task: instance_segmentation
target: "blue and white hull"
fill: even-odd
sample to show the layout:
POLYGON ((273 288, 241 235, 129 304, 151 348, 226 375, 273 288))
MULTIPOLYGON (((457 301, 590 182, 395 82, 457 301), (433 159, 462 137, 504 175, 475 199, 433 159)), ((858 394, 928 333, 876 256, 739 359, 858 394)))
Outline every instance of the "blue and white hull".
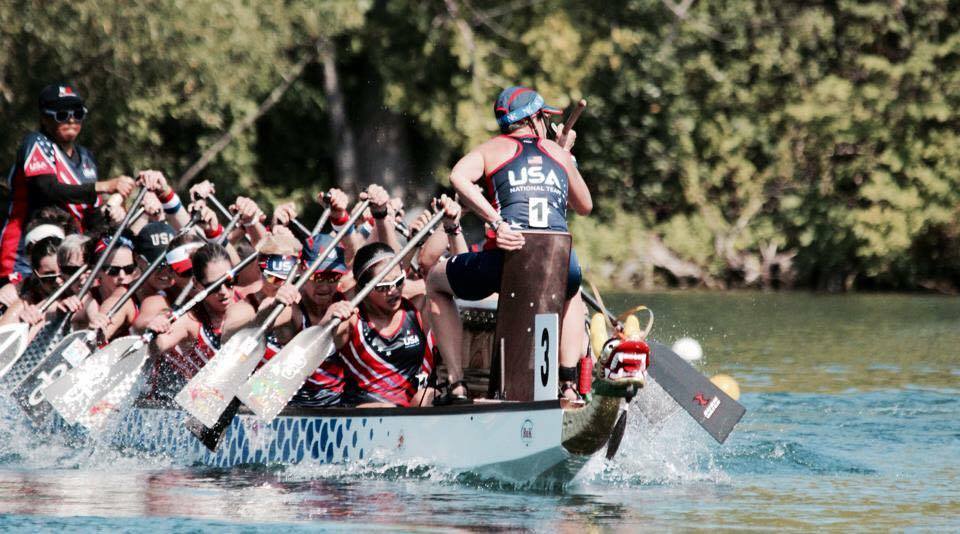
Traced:
POLYGON ((181 461, 225 468, 244 464, 342 464, 352 462, 425 464, 492 477, 505 482, 521 484, 537 481, 564 482, 572 478, 590 455, 607 443, 620 399, 608 399, 577 410, 564 410, 559 400, 518 403, 479 403, 471 405, 423 408, 352 409, 288 409, 268 425, 249 413, 240 413, 233 419, 215 453, 208 450, 185 426, 186 412, 159 407, 139 406, 129 410, 111 431, 116 445, 174 457, 181 461))

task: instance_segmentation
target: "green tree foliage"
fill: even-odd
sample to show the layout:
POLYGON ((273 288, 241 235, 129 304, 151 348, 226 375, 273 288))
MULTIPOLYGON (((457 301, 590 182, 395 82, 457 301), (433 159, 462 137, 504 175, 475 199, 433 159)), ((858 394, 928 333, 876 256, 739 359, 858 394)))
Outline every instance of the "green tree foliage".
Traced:
MULTIPOLYGON (((673 284, 714 287, 915 288, 960 288, 958 90, 960 86, 960 3, 945 0, 796 2, 687 0, 612 0, 600 3, 568 0, 305 1, 165 0, 148 5, 83 0, 69 3, 17 0, 0 5, 0 118, 0 144, 11 158, 18 138, 35 123, 34 96, 51 79, 77 82, 94 110, 84 136, 111 174, 149 166, 180 174, 222 133, 253 111, 293 65, 321 45, 333 46, 349 121, 362 145, 403 141, 401 159, 414 170, 406 189, 410 197, 444 183, 451 164, 465 151, 496 132, 491 103, 500 89, 511 84, 533 85, 555 105, 568 106, 581 97, 589 99, 575 151, 599 207, 593 217, 572 224, 583 262, 602 279, 619 286, 673 284)), ((306 198, 336 181, 337 138, 329 131, 330 100, 321 64, 313 63, 273 109, 231 143, 202 174, 228 189, 269 201, 306 198)))

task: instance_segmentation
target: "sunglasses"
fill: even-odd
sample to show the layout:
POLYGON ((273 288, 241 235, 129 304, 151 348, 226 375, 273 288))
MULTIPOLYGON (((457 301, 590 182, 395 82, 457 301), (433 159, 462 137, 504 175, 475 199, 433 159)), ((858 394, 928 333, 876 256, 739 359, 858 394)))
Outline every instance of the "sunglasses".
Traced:
POLYGON ((76 273, 76 272, 83 267, 81 266, 66 265, 61 267, 61 273, 67 277, 69 277, 76 273))
POLYGON ((42 282, 48 282, 56 280, 60 275, 59 273, 45 274, 40 274, 34 269, 33 274, 35 278, 42 282))
POLYGON ((136 264, 130 264, 122 266, 108 266, 103 270, 110 276, 116 276, 120 275, 121 271, 127 275, 131 275, 135 273, 137 269, 136 264))
POLYGON ((84 106, 79 108, 64 110, 43 110, 43 113, 53 118, 58 123, 65 123, 72 119, 82 123, 88 111, 84 106))
POLYGON ((315 282, 322 283, 335 283, 339 282, 342 278, 343 274, 331 271, 317 271, 311 276, 311 280, 315 282))
MULTIPOLYGON (((223 283, 222 283, 218 289, 224 289, 232 290, 235 285, 235 281, 232 277, 227 277, 223 283)), ((208 282, 202 282, 201 285, 207 287, 213 283, 213 281, 208 282)))
POLYGON ((405 274, 402 274, 392 281, 378 283, 374 287, 375 290, 381 293, 387 293, 394 289, 400 290, 403 286, 406 278, 405 274))

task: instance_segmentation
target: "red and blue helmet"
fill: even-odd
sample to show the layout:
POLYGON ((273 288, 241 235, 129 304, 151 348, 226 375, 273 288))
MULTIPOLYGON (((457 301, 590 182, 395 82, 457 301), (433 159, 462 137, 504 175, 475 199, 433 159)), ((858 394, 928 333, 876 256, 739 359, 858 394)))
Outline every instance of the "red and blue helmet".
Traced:
POLYGON ((562 109, 546 105, 542 96, 532 89, 520 86, 513 86, 503 90, 495 102, 495 116, 499 126, 503 131, 511 124, 535 114, 540 111, 549 114, 562 114, 562 109))

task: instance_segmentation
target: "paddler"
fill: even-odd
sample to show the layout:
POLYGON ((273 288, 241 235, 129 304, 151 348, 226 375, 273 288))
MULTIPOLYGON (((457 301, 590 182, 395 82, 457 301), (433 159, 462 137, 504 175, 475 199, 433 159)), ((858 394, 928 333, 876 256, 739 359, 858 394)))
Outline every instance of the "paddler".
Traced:
MULTIPOLYGON (((341 354, 348 380, 347 403, 361 407, 390 406, 431 406, 436 390, 428 384, 432 381, 434 365, 434 341, 417 307, 402 296, 405 274, 401 266, 397 264, 363 301, 358 308, 353 308, 349 302, 342 301, 329 304, 324 321, 334 318, 343 320, 335 331, 335 343, 341 354)), ((358 287, 364 287, 397 253, 386 243, 375 242, 364 246, 357 253, 352 270, 358 287)))
MULTIPOLYGON (((255 310, 243 294, 234 285, 233 280, 228 280, 189 313, 182 316, 171 325, 165 315, 158 315, 147 327, 159 334, 153 341, 153 349, 166 356, 165 361, 179 376, 181 384, 194 376, 219 349, 221 337, 232 333, 255 318, 255 310)), ((234 264, 227 250, 220 245, 209 242, 190 254, 189 259, 191 272, 198 287, 205 287, 229 271, 234 264)), ((172 391, 180 389, 169 384, 170 377, 164 377, 162 383, 172 391)))
POLYGON ((26 135, 17 150, 16 162, 10 174, 10 207, 7 221, 0 231, 0 284, 10 281, 17 282, 30 273, 30 266, 25 255, 23 243, 27 226, 39 210, 47 206, 58 206, 68 211, 79 230, 84 230, 89 208, 100 204, 99 193, 119 193, 125 196, 131 193, 135 185, 134 179, 126 176, 100 181, 97 165, 92 152, 76 143, 88 111, 76 88, 69 84, 53 84, 44 88, 39 95, 39 130, 26 135))
MULTIPOLYGON (((517 250, 524 245, 523 230, 542 230, 567 231, 566 211, 568 206, 581 216, 592 212, 592 198, 570 152, 575 140, 575 132, 570 130, 562 146, 547 138, 550 123, 548 116, 562 113, 559 109, 548 106, 537 92, 529 88, 514 86, 501 91, 493 109, 502 134, 479 145, 458 161, 451 172, 450 181, 463 203, 483 220, 492 232, 483 250, 458 255, 448 259, 441 259, 428 276, 428 316, 437 336, 440 352, 445 356, 451 388, 449 394, 458 399, 467 395, 461 371, 462 325, 453 297, 469 300, 479 300, 499 291, 504 251, 517 250)), ((579 398, 576 388, 577 364, 584 346, 583 305, 579 295, 581 273, 576 254, 571 250, 566 298, 563 311, 559 355, 560 396, 572 401, 579 398)))

